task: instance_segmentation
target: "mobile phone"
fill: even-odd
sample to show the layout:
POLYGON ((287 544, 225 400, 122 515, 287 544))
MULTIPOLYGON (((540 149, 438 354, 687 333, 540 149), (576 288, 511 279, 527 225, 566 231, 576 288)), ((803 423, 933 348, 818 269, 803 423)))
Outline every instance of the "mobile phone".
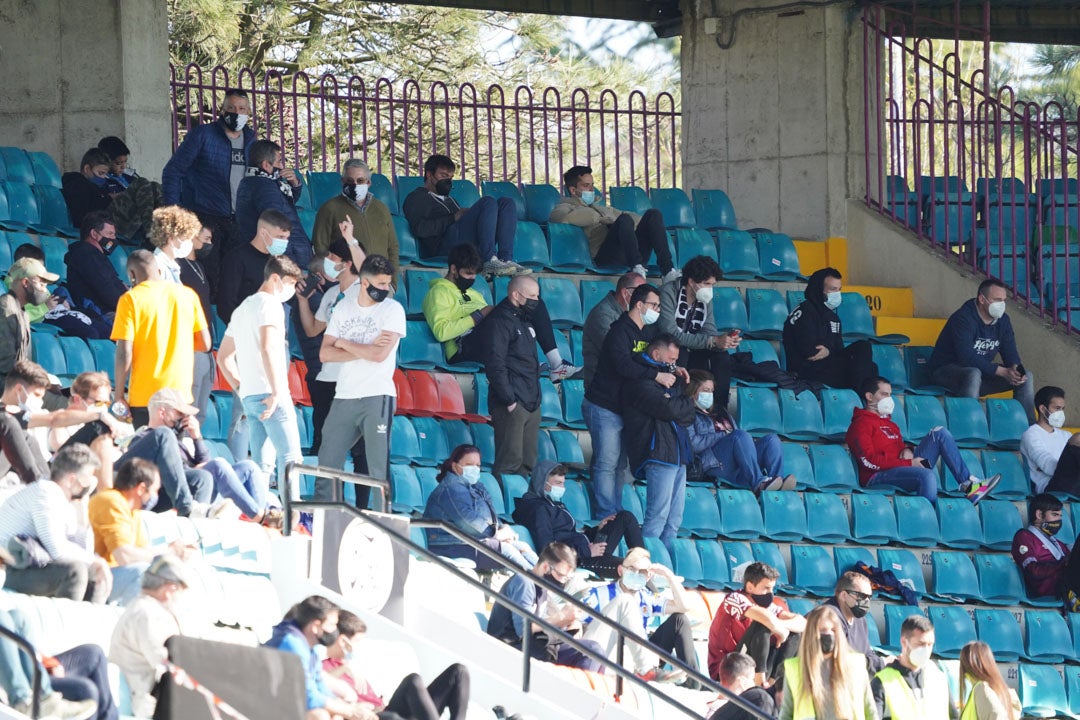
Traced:
POLYGON ((729 330, 728 335, 732 337, 736 337, 740 335, 741 331, 737 328, 729 330))
POLYGON ((1017 372, 1023 377, 1027 376, 1026 375, 1026 370, 1022 364, 1018 364, 1016 368, 1017 372))
POLYGON ((594 540, 594 544, 606 543, 608 538, 607 532, 603 531, 598 531, 595 536, 594 540))

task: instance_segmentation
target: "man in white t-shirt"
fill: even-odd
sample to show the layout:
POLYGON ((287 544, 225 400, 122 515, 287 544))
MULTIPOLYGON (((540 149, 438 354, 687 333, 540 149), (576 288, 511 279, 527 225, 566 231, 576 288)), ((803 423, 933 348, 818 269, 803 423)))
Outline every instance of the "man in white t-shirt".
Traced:
POLYGON ((1035 395, 1034 402, 1038 421, 1033 424, 1022 434, 1020 450, 1027 464, 1035 493, 1052 492, 1072 492, 1080 489, 1080 435, 1074 436, 1062 428, 1065 422, 1065 398, 1063 389, 1055 386, 1044 386, 1035 395))
MULTIPOLYGON (((218 365, 225 379, 241 398, 248 421, 252 457, 268 475, 274 470, 274 463, 263 453, 267 438, 275 448, 278 483, 283 482, 286 464, 291 461, 302 462, 300 438, 288 382, 288 361, 283 304, 294 296, 296 283, 303 277, 300 268, 287 256, 279 255, 267 259, 264 271, 264 281, 257 292, 246 298, 233 313, 218 352, 218 365)), ((299 487, 293 487, 294 499, 299 499, 299 487)))
MULTIPOLYGON (((387 479, 390 430, 395 405, 396 391, 393 379, 398 344, 406 332, 405 311, 397 301, 389 298, 394 269, 388 258, 380 255, 369 255, 360 267, 359 289, 355 300, 338 303, 329 319, 320 352, 323 363, 340 363, 334 399, 323 427, 322 443, 319 452, 319 465, 343 469, 346 455, 360 437, 364 439, 368 475, 375 478, 387 479)), ((328 480, 318 479, 314 494, 319 500, 340 499, 328 480)), ((369 493, 366 487, 356 486, 357 507, 366 507, 369 493)))

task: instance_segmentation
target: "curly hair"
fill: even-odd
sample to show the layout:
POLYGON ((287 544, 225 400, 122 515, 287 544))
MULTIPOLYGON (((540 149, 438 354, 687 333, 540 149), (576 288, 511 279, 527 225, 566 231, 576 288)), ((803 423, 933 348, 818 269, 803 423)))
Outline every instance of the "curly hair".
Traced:
POLYGON ((152 244, 158 248, 164 247, 172 240, 176 238, 187 238, 194 239, 202 229, 202 223, 194 213, 178 206, 173 205, 158 208, 153 211, 150 238, 152 244))

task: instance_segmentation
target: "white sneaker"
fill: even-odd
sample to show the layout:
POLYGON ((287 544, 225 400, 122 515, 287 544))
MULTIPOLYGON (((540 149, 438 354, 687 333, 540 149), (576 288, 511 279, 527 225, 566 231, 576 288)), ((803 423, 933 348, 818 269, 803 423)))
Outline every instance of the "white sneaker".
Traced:
MULTIPOLYGON (((88 720, 97 714, 97 702, 91 699, 80 701, 66 701, 59 693, 54 691, 49 695, 42 698, 39 705, 39 717, 45 720, 55 719, 60 720, 88 720)), ((31 715, 31 702, 27 701, 14 706, 15 710, 26 715, 31 715)))
POLYGON ((662 282, 665 283, 675 280, 681 277, 681 271, 677 268, 673 268, 665 274, 662 279, 662 282))
POLYGON ((242 513, 231 498, 219 497, 209 508, 207 517, 215 519, 230 520, 239 520, 242 513))
POLYGON ((512 275, 517 273, 517 265, 512 262, 504 261, 493 255, 485 264, 483 270, 484 274, 503 275, 512 275))
POLYGON ((553 383, 568 379, 575 375, 583 369, 582 367, 573 365, 564 359, 560 366, 549 371, 550 379, 553 383))
POLYGON ((513 261, 509 261, 513 265, 515 269, 515 273, 521 275, 531 274, 533 272, 532 269, 520 264, 513 261))
POLYGON ((632 268, 631 272, 638 274, 643 277, 647 277, 647 272, 644 266, 639 263, 632 268))
POLYGON ((210 504, 196 501, 192 501, 190 508, 189 517, 194 518, 205 518, 209 516, 211 507, 210 504))

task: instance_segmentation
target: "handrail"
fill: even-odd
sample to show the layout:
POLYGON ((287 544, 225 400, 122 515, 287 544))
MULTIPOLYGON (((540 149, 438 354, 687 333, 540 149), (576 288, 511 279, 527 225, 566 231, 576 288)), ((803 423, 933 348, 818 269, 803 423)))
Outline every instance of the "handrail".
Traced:
MULTIPOLYGON (((391 540, 405 545, 411 552, 442 567, 471 586, 482 591, 511 612, 522 615, 580 652, 610 669, 616 674, 616 699, 622 695, 622 682, 626 679, 650 693, 658 696, 681 712, 694 716, 700 714, 664 693, 655 691, 648 683, 622 666, 625 641, 635 642, 680 670, 704 687, 719 694, 761 720, 770 720, 770 716, 762 710, 676 658, 661 651, 650 643, 647 638, 633 633, 583 603, 543 577, 532 575, 453 526, 440 521, 410 519, 411 526, 443 530, 514 575, 528 575, 528 581, 538 584, 576 609, 615 632, 619 639, 616 662, 595 652, 544 619, 518 605, 500 593, 496 593, 452 563, 394 530, 369 513, 342 502, 294 501, 285 499, 286 518, 292 508, 323 509, 342 509, 379 527, 391 540)), ((529 692, 531 657, 529 651, 530 633, 525 633, 522 639, 523 667, 523 692, 529 692)), ((285 475, 284 497, 288 498, 292 476, 304 470, 309 475, 310 466, 289 462, 285 475)), ((348 481, 349 474, 326 468, 319 468, 326 477, 348 481)), ((382 481, 358 475, 358 485, 370 481, 375 488, 382 481)), ((291 522, 286 522, 283 529, 285 535, 291 534, 291 522)))
MULTIPOLYGON (((286 519, 285 526, 288 535, 291 524, 288 520, 294 507, 300 501, 291 501, 292 489, 297 474, 311 475, 339 482, 344 482, 376 489, 381 491, 381 512, 391 513, 392 501, 392 488, 388 480, 379 479, 366 474, 350 473, 340 469, 317 465, 307 465, 292 461, 287 464, 282 491, 283 513, 286 519)), ((337 502, 343 502, 344 498, 338 494, 338 485, 335 485, 333 494, 337 502)))
POLYGON ((34 720, 38 720, 40 713, 40 704, 42 685, 42 671, 41 666, 37 659, 37 654, 32 644, 20 635, 0 625, 0 636, 5 637, 15 644, 22 651, 29 655, 32 661, 33 670, 31 680, 32 692, 30 717, 34 720))

